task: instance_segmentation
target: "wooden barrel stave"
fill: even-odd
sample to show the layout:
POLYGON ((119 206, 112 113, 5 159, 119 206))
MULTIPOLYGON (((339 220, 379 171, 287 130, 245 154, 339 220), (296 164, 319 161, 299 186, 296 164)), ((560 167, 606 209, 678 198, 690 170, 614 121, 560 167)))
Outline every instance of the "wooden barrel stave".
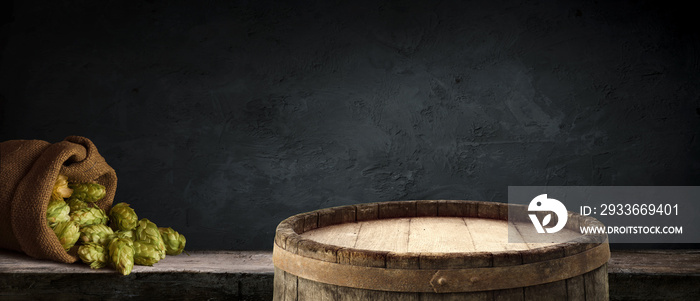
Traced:
POLYGON ((449 300, 531 300, 607 300, 608 283, 607 278, 607 264, 595 270, 586 274, 555 282, 533 286, 481 292, 455 293, 438 294, 430 293, 409 293, 367 290, 326 284, 301 278, 276 268, 274 282, 274 301, 339 300, 417 300, 423 301, 430 300, 444 301, 449 300), (298 295, 297 284, 302 292, 298 295))

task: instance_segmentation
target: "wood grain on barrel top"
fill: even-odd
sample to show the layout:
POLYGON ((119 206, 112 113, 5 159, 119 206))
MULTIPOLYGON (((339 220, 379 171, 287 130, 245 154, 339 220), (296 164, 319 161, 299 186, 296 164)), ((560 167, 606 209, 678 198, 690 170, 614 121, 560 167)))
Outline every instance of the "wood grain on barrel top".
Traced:
MULTIPOLYGON (((403 253, 419 253, 423 252, 436 253, 518 251, 545 247, 555 245, 554 241, 550 243, 509 243, 508 238, 509 225, 507 221, 491 219, 462 217, 412 217, 362 221, 333 225, 308 231, 301 234, 302 238, 326 244, 344 248, 353 248, 365 250, 384 251, 403 253)), ((573 239, 581 235, 569 229, 565 229, 553 235, 557 241, 565 241, 573 239)), ((525 225, 520 226, 516 223, 516 233, 531 234, 533 227, 525 225)), ((522 241, 521 235, 513 238, 522 241)))

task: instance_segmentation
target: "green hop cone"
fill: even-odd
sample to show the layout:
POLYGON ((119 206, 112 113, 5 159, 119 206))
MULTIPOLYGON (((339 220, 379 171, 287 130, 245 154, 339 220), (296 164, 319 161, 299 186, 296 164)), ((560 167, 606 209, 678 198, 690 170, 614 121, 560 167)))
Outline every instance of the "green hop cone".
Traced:
POLYGON ((138 222, 138 217, 133 209, 126 203, 122 202, 117 204, 113 206, 109 212, 109 217, 111 222, 110 225, 114 230, 132 230, 137 226, 138 222))
POLYGON ((59 175, 53 187, 52 192, 51 200, 62 200, 71 196, 73 190, 68 187, 68 178, 64 175, 59 175))
POLYGON ((82 200, 76 198, 72 198, 67 200, 67 203, 70 208, 70 212, 74 212, 80 210, 80 209, 84 209, 89 207, 87 203, 82 201, 82 200))
POLYGON ((134 263, 140 265, 151 266, 156 263, 162 258, 159 252, 154 245, 140 241, 133 241, 135 253, 134 256, 134 263))
POLYGON ((50 201, 47 207, 47 211, 46 218, 49 226, 53 228, 59 223, 69 221, 71 220, 69 213, 70 209, 66 202, 61 199, 59 200, 54 200, 50 201))
POLYGON ((134 261, 134 254, 135 252, 133 243, 131 240, 124 238, 117 238, 112 239, 108 246, 109 259, 111 264, 117 271, 123 275, 129 275, 133 269, 134 261))
POLYGON ((101 244, 92 243, 88 243, 80 246, 77 253, 80 258, 84 263, 89 264, 92 269, 98 269, 106 266, 109 258, 108 253, 108 249, 101 244))
POLYGON ((80 237, 80 228, 77 222, 73 221, 59 222, 53 229, 63 248, 67 251, 73 247, 80 237))
POLYGON ((134 230, 119 230, 121 231, 116 231, 114 235, 117 237, 130 239, 130 240, 134 241, 135 239, 135 237, 134 230))
POLYGON ((96 183, 72 183, 68 185, 73 191, 70 198, 76 198, 81 200, 85 202, 93 203, 103 198, 106 194, 106 190, 104 186, 96 183))
POLYGON ((164 243, 159 231, 157 225, 145 218, 144 218, 139 221, 137 226, 134 231, 135 240, 151 244, 154 246, 160 255, 161 259, 165 257, 166 253, 164 252, 166 251, 164 243))
POLYGON ((102 209, 90 207, 88 208, 81 209, 70 214, 71 220, 75 221, 82 227, 98 224, 106 224, 108 220, 106 213, 102 209))
POLYGON ((114 236, 114 233, 112 229, 103 224, 96 224, 83 227, 80 230, 80 241, 84 244, 89 243, 93 243, 103 245, 109 243, 114 236))
POLYGON ((159 227, 158 229, 160 233, 164 243, 166 250, 166 255, 179 255, 184 249, 186 242, 185 236, 179 233, 171 228, 159 227))

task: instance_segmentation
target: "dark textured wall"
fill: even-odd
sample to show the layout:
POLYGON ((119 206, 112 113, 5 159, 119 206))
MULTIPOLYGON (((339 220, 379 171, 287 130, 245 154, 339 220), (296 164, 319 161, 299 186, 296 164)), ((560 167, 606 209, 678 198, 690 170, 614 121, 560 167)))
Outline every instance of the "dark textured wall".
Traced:
POLYGON ((700 185, 700 41, 690 7, 669 6, 643 1, 348 1, 247 1, 15 1, 14 7, 6 6, 1 30, 0 93, 0 139, 40 139, 56 142, 71 134, 91 138, 119 175, 116 201, 130 202, 140 215, 187 234, 189 249, 270 249, 276 224, 292 214, 336 205, 404 199, 467 199, 507 201, 507 185, 700 185))

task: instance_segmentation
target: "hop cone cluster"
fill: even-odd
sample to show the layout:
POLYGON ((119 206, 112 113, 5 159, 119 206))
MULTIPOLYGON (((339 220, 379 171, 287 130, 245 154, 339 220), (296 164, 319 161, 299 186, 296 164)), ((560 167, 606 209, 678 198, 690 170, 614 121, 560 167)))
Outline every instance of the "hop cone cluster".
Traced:
POLYGON ((71 198, 76 198, 81 200, 85 202, 93 203, 103 198, 106 194, 106 190, 104 186, 96 183, 72 183, 68 186, 73 189, 72 193, 71 198))
POLYGON ((158 229, 164 242, 165 247, 167 255, 179 255, 184 249, 186 242, 185 236, 180 234, 176 231, 169 227, 167 228, 163 227, 159 227, 158 229))
POLYGON ((109 218, 111 221, 110 226, 115 230, 122 230, 122 231, 134 229, 137 225, 138 221, 138 217, 133 209, 126 203, 122 202, 117 204, 113 206, 109 212, 109 218))
POLYGON ((69 221, 71 220, 69 213, 70 212, 70 208, 63 199, 59 199, 50 201, 47 207, 47 212, 46 216, 47 220, 49 226, 53 228, 59 223, 69 221))
POLYGON ((89 207, 87 203, 80 200, 80 199, 75 198, 71 198, 66 201, 66 202, 70 208, 70 212, 72 212, 87 208, 89 207))
POLYGON ((59 175, 53 187, 51 199, 54 200, 62 200, 71 196, 73 190, 68 187, 68 178, 64 175, 59 175))
POLYGON ((76 221, 81 227, 98 224, 106 224, 108 219, 106 213, 101 209, 93 207, 86 208, 75 211, 70 213, 71 220, 76 221))
POLYGON ((47 223, 53 230, 62 246, 67 251, 79 243, 77 253, 79 258, 93 269, 97 269, 110 265, 123 275, 131 274, 134 264, 152 266, 167 255, 177 255, 183 252, 186 242, 185 237, 171 228, 158 228, 156 224, 145 218, 140 220, 128 203, 119 203, 113 206, 107 213, 95 205, 96 201, 104 198, 106 191, 104 186, 94 183, 70 183, 67 177, 60 175, 54 186, 50 202, 47 207, 46 217, 47 223))
POLYGON ((139 221, 137 226, 134 231, 135 236, 136 240, 146 243, 151 244, 155 247, 159 254, 160 258, 164 258, 166 254, 166 251, 164 243, 159 231, 157 225, 145 218, 139 221))
POLYGON ((59 222, 53 229, 59 241, 65 250, 67 251, 73 247, 80 237, 80 228, 78 224, 74 221, 59 222))
POLYGON ((110 262, 115 269, 123 275, 127 275, 131 273, 134 263, 134 245, 132 241, 128 239, 124 238, 113 238, 108 247, 110 262))
POLYGON ((114 237, 114 233, 111 228, 103 224, 94 224, 96 225, 85 226, 80 229, 80 241, 84 244, 93 243, 101 245, 105 245, 110 242, 113 237, 114 237))
POLYGON ((108 250, 103 244, 93 243, 86 243, 88 244, 81 245, 78 250, 78 255, 82 261, 90 265, 91 269, 98 269, 103 267, 107 265, 109 257, 108 250))

